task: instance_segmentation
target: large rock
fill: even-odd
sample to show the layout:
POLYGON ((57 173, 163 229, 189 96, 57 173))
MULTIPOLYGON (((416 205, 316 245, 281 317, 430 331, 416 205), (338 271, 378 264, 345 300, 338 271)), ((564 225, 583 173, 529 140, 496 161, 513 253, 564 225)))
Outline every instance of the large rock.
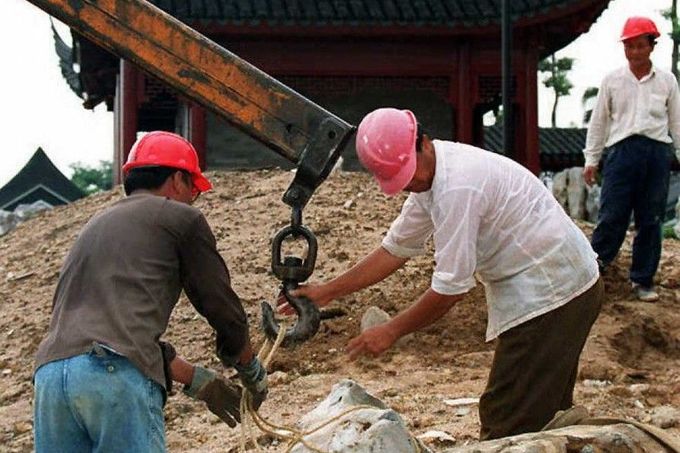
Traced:
POLYGON ((673 228, 674 228, 674 231, 676 238, 680 238, 680 198, 679 198, 675 208, 676 217, 675 215, 676 220, 678 220, 673 228))
MULTIPOLYGON (((344 380, 334 386, 327 398, 313 410, 301 418, 295 427, 304 432, 309 432, 320 426, 321 428, 305 436, 304 441, 315 448, 330 453, 413 453, 431 451, 411 436, 404 422, 398 413, 384 405, 381 401, 367 393, 360 385, 350 380, 344 380)), ((309 453, 313 451, 300 442, 289 451, 293 453, 309 453)))
POLYGON ((583 176, 583 167, 573 167, 557 173, 553 176, 552 192, 558 202, 565 210, 571 218, 581 220, 596 221, 599 213, 600 193, 600 187, 596 185, 591 187, 586 186, 583 176))
POLYGON ((568 200, 568 210, 570 217, 580 220, 586 220, 587 216, 586 209, 586 200, 587 194, 586 185, 583 176, 583 167, 573 167, 567 170, 568 176, 567 178, 568 182, 567 186, 568 200))
POLYGON ((561 206, 568 212, 568 194, 567 190, 568 180, 568 174, 567 170, 563 170, 563 171, 556 173, 553 178, 552 191, 553 195, 561 206))
POLYGON ((600 206, 600 202, 601 188, 599 185, 587 186, 587 194, 586 201, 585 205, 587 213, 587 220, 591 222, 596 223, 599 215, 600 206))
POLYGON ((646 453, 650 452, 667 453, 675 453, 679 451, 673 447, 665 444, 643 430, 631 424, 622 423, 603 426, 589 425, 580 425, 570 426, 553 430, 508 437, 467 446, 458 447, 442 450, 442 453, 540 453, 569 452, 596 453, 604 452, 621 453, 646 453))
POLYGON ((18 220, 15 215, 11 212, 3 210, 0 210, 0 236, 4 235, 10 231, 18 224, 18 220))

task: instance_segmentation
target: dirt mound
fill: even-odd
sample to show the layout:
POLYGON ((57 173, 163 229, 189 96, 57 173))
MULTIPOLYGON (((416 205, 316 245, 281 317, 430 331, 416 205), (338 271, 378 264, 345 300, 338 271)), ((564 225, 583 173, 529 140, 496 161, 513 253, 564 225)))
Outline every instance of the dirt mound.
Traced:
MULTIPOLYGON (((446 405, 446 399, 479 395, 483 389, 493 353, 493 343, 483 343, 486 318, 484 294, 479 285, 441 321, 414 336, 377 360, 347 361, 343 347, 357 333, 362 312, 371 305, 378 305, 392 315, 404 308, 429 286, 432 255, 414 259, 387 281, 338 302, 347 315, 323 322, 317 337, 292 351, 281 350, 272 363, 271 393, 261 412, 275 423, 291 424, 315 406, 338 380, 350 377, 402 414, 415 435, 431 430, 444 430, 456 437, 458 445, 476 439, 479 430, 476 410, 467 411, 446 405)), ((634 301, 626 278, 630 259, 630 237, 620 255, 605 277, 608 298, 583 354, 575 398, 594 415, 622 416, 647 422, 655 406, 671 405, 680 408, 680 288, 680 241, 666 240, 659 275, 661 301, 652 305, 634 301)), ((0 441, 8 451, 31 451, 32 362, 36 347, 47 329, 52 297, 62 260, 81 227, 93 214, 122 197, 118 189, 43 213, 0 239, 0 441)), ((211 177, 217 190, 202 197, 197 204, 206 214, 218 241, 219 250, 230 268, 233 283, 250 316, 255 344, 263 340, 258 328, 260 300, 274 300, 279 285, 270 272, 270 238, 290 220, 290 210, 279 200, 292 177, 287 171, 212 173, 211 177)), ((403 198, 385 198, 366 175, 340 173, 322 185, 305 211, 304 222, 318 235, 319 255, 312 280, 330 278, 354 263, 379 244, 392 219, 398 214, 403 198)), ((170 451, 224 451, 238 444, 239 431, 230 429, 202 407, 180 394, 170 398, 165 411, 170 451)), ((213 353, 214 341, 210 328, 186 300, 182 300, 173 314, 167 336, 181 354, 203 365, 221 369, 213 353)), ((281 449, 269 442, 268 451, 281 449)))

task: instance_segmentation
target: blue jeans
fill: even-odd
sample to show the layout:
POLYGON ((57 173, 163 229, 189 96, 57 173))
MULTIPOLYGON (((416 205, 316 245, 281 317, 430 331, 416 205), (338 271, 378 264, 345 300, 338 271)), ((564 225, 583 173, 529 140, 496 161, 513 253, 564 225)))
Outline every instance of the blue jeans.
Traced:
POLYGON ((99 345, 95 345, 91 352, 41 365, 35 374, 34 429, 36 453, 85 452, 165 452, 165 444, 162 387, 142 374, 127 358, 114 353, 99 345))
POLYGON ((653 287, 653 278, 656 272, 660 258, 662 237, 662 229, 669 184, 671 158, 670 145, 640 136, 632 136, 614 145, 611 152, 605 161, 599 218, 592 239, 592 246, 605 266, 614 260, 624 240, 632 212, 637 232, 634 239, 630 280, 646 287, 653 287))

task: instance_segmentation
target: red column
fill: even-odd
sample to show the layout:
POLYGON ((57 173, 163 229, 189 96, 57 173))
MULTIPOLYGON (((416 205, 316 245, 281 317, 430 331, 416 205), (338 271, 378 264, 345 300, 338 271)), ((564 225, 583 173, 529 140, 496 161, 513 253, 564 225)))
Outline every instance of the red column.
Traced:
POLYGON ((131 63, 121 59, 120 66, 118 89, 117 98, 121 99, 117 103, 119 107, 116 120, 118 137, 116 154, 120 157, 118 164, 119 167, 126 162, 130 149, 136 138, 138 118, 138 70, 131 63))
POLYGON ((521 163, 526 166, 529 170, 536 174, 540 173, 540 165, 538 115, 538 105, 537 98, 538 94, 537 81, 537 70, 538 56, 536 50, 532 50, 537 47, 528 46, 522 60, 521 79, 523 96, 520 98, 523 105, 524 115, 522 115, 523 122, 518 129, 518 135, 524 135, 521 163))
POLYGON ((204 108, 196 104, 189 104, 189 118, 188 139, 194 146, 197 152, 201 169, 206 170, 206 145, 207 141, 206 116, 206 112, 204 108))
POLYGON ((457 77, 456 116, 456 141, 467 143, 473 143, 473 117, 472 94, 472 86, 470 56, 470 50, 468 45, 462 45, 458 56, 457 77))

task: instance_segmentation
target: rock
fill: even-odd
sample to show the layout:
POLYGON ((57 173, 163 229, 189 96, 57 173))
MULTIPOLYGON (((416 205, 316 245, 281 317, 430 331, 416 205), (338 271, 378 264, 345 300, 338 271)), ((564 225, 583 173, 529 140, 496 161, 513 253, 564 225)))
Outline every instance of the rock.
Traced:
POLYGON ((568 174, 567 170, 563 170, 563 171, 556 173, 553 178, 552 192, 555 197, 560 205, 568 212, 567 207, 568 196, 567 191, 568 174))
POLYGON ((675 218, 679 220, 678 221, 673 228, 674 230, 675 236, 680 239, 680 198, 679 198, 675 208, 675 218))
POLYGON ((598 185, 594 185, 592 186, 586 186, 587 194, 585 205, 587 216, 586 220, 596 223, 599 215, 600 203, 601 187, 598 185))
MULTIPOLYGON (((383 402, 369 394, 358 384, 350 380, 344 380, 332 387, 331 392, 317 407, 300 419, 296 425, 297 429, 310 433, 303 437, 306 443, 320 450, 330 453, 413 453, 420 451, 426 452, 430 451, 416 439, 412 438, 403 420, 394 410, 387 408, 383 402), (336 416, 337 420, 327 423, 336 416), (323 427, 313 431, 318 426, 323 427), (413 444, 418 442, 418 448, 413 444)), ((292 453, 307 453, 314 451, 299 443, 289 450, 292 453)))
POLYGON ((666 429, 680 425, 680 409, 670 406, 662 406, 653 408, 650 417, 650 423, 661 428, 666 429))
POLYGON ((475 444, 439 450, 442 453, 522 453, 526 452, 537 453, 570 452, 594 453, 601 452, 639 453, 668 451, 661 443, 644 431, 630 424, 621 423, 602 426, 576 425, 548 431, 525 434, 487 441, 475 444))
POLYGON ((388 322, 391 318, 389 314, 380 308, 375 306, 370 306, 364 313, 361 320, 360 326, 360 330, 363 334, 363 332, 368 329, 388 322))
POLYGON ((422 440, 428 443, 433 443, 439 446, 452 446, 456 441, 455 437, 443 431, 431 430, 418 436, 417 435, 418 439, 422 440))
POLYGON ((444 404, 455 407, 472 405, 479 404, 480 399, 477 397, 468 397, 470 398, 465 398, 447 399, 443 400, 444 404))
POLYGON ((19 221, 16 216, 12 213, 4 210, 0 210, 0 236, 4 235, 10 231, 15 228, 19 221))
POLYGON ((586 197, 587 193, 586 186, 583 176, 583 167, 573 167, 567 170, 568 175, 567 179, 568 209, 570 217, 579 220, 586 220, 586 197))

